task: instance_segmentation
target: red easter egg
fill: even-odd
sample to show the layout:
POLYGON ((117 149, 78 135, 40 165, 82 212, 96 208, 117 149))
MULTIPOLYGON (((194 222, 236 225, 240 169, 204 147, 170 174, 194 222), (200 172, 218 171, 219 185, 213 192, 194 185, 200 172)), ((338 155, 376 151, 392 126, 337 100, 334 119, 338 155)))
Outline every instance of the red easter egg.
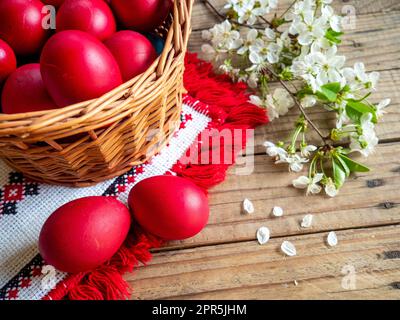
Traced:
POLYGON ((110 37, 116 30, 116 23, 112 12, 109 6, 102 0, 65 0, 57 14, 57 31, 70 30, 80 30, 90 34, 102 41, 110 37))
POLYGON ((52 5, 57 8, 61 6, 64 1, 65 0, 42 0, 43 3, 48 5, 52 5))
POLYGON ((146 71, 156 58, 157 56, 155 49, 149 40, 144 36, 139 33, 132 31, 127 30, 123 31, 120 31, 111 36, 105 43, 115 58, 120 68, 124 82, 127 81, 146 71))
POLYGON ((110 2, 115 14, 119 20, 125 27, 140 31, 151 31, 162 24, 162 23, 167 17, 172 8, 173 0, 111 0, 110 2))
POLYGON ((48 37, 49 30, 42 27, 42 21, 48 12, 41 13, 44 5, 40 0, 0 0, 0 38, 6 41, 13 49, 17 55, 31 55, 39 52, 48 37))
POLYGON ((56 34, 50 38, 44 47, 40 58, 41 72, 44 82, 50 94, 56 103, 60 106, 65 106, 92 99, 97 98, 118 86, 122 83, 121 73, 117 63, 111 53, 104 44, 94 37, 81 31, 73 30, 68 30, 56 34))
POLYGON ((40 71, 40 64, 28 64, 20 67, 10 75, 5 83, 2 94, 2 104, 3 112, 7 114, 23 113, 44 110, 55 109, 57 106, 48 93, 43 83, 40 71))
POLYGON ((15 71, 16 67, 17 64, 15 55, 11 47, 4 41, 0 39, 0 89, 9 75, 14 71, 15 71))
POLYGON ((39 238, 39 251, 46 263, 51 265, 61 271, 73 273, 81 272, 90 270, 102 264, 111 258, 118 250, 127 236, 130 226, 131 220, 128 208, 119 201, 111 197, 93 196, 74 200, 62 206, 52 213, 43 226, 39 238))
POLYGON ((144 229, 153 234, 167 240, 179 240, 191 237, 195 235, 201 231, 207 223, 209 215, 209 208, 207 198, 203 190, 202 190, 192 182, 186 179, 174 176, 156 176, 141 181, 133 187, 130 193, 128 202, 134 217, 137 221, 144 229))

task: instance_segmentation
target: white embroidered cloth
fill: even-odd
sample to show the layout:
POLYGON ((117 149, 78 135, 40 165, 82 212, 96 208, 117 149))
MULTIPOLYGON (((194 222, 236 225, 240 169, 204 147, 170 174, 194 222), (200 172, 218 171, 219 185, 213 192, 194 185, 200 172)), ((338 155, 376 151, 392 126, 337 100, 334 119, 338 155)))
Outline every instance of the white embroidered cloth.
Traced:
POLYGON ((146 178, 166 173, 187 150, 201 131, 205 129, 210 121, 208 117, 198 112, 188 105, 184 103, 181 119, 181 125, 169 144, 165 147, 146 164, 135 167, 127 173, 118 178, 109 180, 93 186, 79 189, 41 184, 26 180, 22 174, 15 172, 0 161, 0 300, 11 299, 42 299, 55 285, 66 277, 66 273, 56 272, 53 276, 51 285, 47 282, 43 259, 39 255, 37 244, 40 231, 43 224, 49 215, 60 206, 72 200, 86 196, 99 195, 116 195, 118 199, 126 203, 129 192, 134 184, 146 178))

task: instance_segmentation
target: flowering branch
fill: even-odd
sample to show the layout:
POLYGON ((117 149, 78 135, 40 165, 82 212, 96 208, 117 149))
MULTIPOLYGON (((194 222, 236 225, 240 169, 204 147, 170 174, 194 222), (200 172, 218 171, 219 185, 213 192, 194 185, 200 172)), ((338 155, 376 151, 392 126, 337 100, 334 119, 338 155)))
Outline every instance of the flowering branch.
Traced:
MULTIPOLYGON (((212 3, 208 0, 202 0, 205 5, 209 5, 208 6, 214 14, 222 20, 222 21, 226 19, 226 16, 225 16, 218 11, 212 3)), ((234 22, 236 25, 248 28, 253 28, 257 29, 262 30, 265 28, 261 26, 252 26, 241 23, 237 22, 239 21, 234 21, 234 22)), ((266 20, 264 21, 270 25, 272 24, 266 20)), ((231 18, 230 20, 232 21, 231 18)))
POLYGON ((320 193, 322 185, 329 196, 335 196, 345 181, 352 172, 367 172, 368 168, 350 158, 351 153, 358 152, 365 156, 371 154, 379 141, 375 133, 375 127, 391 99, 386 99, 377 104, 370 103, 369 97, 375 90, 380 74, 376 72, 366 73, 364 63, 358 62, 352 67, 345 67, 346 57, 338 55, 338 46, 341 42, 342 30, 342 18, 336 14, 330 5, 333 0, 294 0, 279 18, 276 13, 270 23, 266 16, 277 8, 277 0, 228 0, 224 8, 229 9, 227 16, 219 13, 208 0, 203 0, 223 21, 209 30, 203 31, 202 38, 208 42, 201 47, 205 57, 209 59, 234 81, 246 82, 255 93, 249 97, 251 103, 265 108, 271 121, 284 115, 295 105, 302 113, 295 123, 289 141, 276 143, 265 142, 267 154, 276 159, 276 163, 287 163, 290 171, 299 172, 303 169, 305 163, 309 163, 308 175, 299 177, 293 181, 293 187, 306 189, 308 194, 320 193), (325 136, 307 114, 307 110, 318 105, 323 106, 327 111, 335 113, 337 117, 336 126, 330 129, 329 135, 325 136), (319 147, 307 143, 308 124, 312 127, 323 141, 323 145, 319 147), (281 86, 272 92, 269 87, 270 80, 277 80, 281 86), (242 27, 246 27, 246 34, 240 33, 242 27), (347 143, 348 147, 332 146, 347 143), (294 82, 302 84, 299 90, 294 82))
POLYGON ((281 82, 280 83, 291 96, 294 102, 299 109, 305 119, 311 126, 316 132, 322 140, 326 146, 328 144, 328 140, 330 140, 330 136, 324 136, 317 126, 314 124, 312 120, 311 120, 303 107, 296 97, 296 96, 289 88, 283 80, 271 69, 267 67, 266 67, 269 73, 271 73, 277 81, 281 82))

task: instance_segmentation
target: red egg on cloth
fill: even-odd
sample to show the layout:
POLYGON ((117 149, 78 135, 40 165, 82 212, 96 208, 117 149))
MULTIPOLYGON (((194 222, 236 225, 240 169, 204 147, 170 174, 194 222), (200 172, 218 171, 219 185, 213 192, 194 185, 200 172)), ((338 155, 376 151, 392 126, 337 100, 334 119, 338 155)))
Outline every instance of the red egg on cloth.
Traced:
POLYGON ((203 190, 202 190, 192 182, 186 179, 174 176, 156 176, 144 180, 135 185, 132 189, 129 195, 129 206, 137 222, 147 231, 166 240, 182 240, 193 236, 200 232, 207 223, 209 215, 209 208, 207 198, 203 190))
POLYGON ((111 52, 119 65, 122 75, 124 81, 127 81, 144 72, 145 72, 157 57, 156 51, 151 42, 143 35, 134 31, 124 30, 116 33, 104 42, 111 52))
POLYGON ((110 2, 115 14, 119 20, 125 27, 140 31, 151 31, 162 24, 167 17, 172 8, 173 0, 111 0, 110 2))
POLYGON ((39 242, 39 251, 45 262, 62 271, 73 273, 88 271, 102 264, 111 258, 118 250, 127 236, 130 226, 131 220, 129 211, 127 207, 119 201, 111 197, 93 196, 74 200, 62 206, 51 215, 44 224, 40 233, 39 242))
POLYGON ((44 110, 55 109, 57 106, 48 93, 43 83, 40 71, 40 64, 28 64, 20 67, 10 75, 4 85, 2 93, 2 108, 4 113, 8 114, 23 113, 44 110))
POLYGON ((41 72, 44 82, 50 94, 56 103, 60 106, 65 106, 87 100, 97 98, 118 86, 122 83, 121 73, 117 63, 111 53, 104 44, 94 37, 81 31, 73 30, 68 30, 56 34, 50 38, 44 47, 40 58, 41 72))
POLYGON ((59 9, 57 15, 57 31, 70 30, 80 30, 88 33, 103 41, 111 36, 116 30, 116 23, 112 12, 109 6, 102 0, 65 0, 61 7, 59 9))
POLYGON ((4 41, 0 39, 0 89, 9 75, 16 69, 17 63, 15 55, 11 47, 4 41))
POLYGON ((0 38, 6 41, 13 49, 17 55, 31 55, 39 52, 46 40, 49 34, 49 30, 42 27, 42 21, 46 14, 41 12, 45 4, 38 0, 0 0, 0 38))

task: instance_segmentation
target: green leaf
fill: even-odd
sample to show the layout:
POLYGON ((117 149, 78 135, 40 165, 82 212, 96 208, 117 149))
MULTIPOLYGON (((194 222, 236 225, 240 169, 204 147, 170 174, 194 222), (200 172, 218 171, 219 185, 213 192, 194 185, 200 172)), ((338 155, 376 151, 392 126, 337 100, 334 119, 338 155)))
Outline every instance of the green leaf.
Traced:
POLYGON ((331 82, 333 83, 329 83, 322 86, 322 88, 325 88, 335 93, 339 93, 341 90, 341 84, 338 82, 331 82))
POLYGON ((340 83, 336 82, 332 83, 329 83, 322 86, 320 91, 317 92, 317 96, 322 100, 326 100, 330 102, 335 102, 337 99, 338 94, 341 90, 341 86, 340 83))
POLYGON ((312 95, 314 94, 312 90, 309 86, 305 86, 305 87, 298 91, 296 95, 300 99, 304 98, 307 95, 312 95))
POLYGON ((346 113, 347 115, 353 122, 358 123, 360 122, 360 119, 362 115, 362 113, 361 113, 347 105, 346 106, 346 113))
POLYGON ((333 169, 333 173, 335 185, 337 189, 340 189, 344 183, 346 178, 346 174, 344 170, 342 168, 340 164, 340 163, 337 162, 335 158, 333 158, 332 161, 333 169))
POLYGON ((337 98, 337 94, 333 92, 328 89, 324 88, 321 88, 321 91, 317 91, 317 93, 316 94, 319 99, 324 101, 335 102, 337 98))
POLYGON ((328 32, 332 35, 336 36, 340 36, 344 34, 343 32, 337 32, 330 28, 329 30, 328 28, 328 32))
POLYGON ((334 43, 338 44, 342 43, 341 42, 340 36, 343 35, 343 32, 337 32, 330 28, 331 29, 328 29, 325 35, 325 38, 334 43))
POLYGON ((350 170, 346 163, 342 158, 341 160, 341 155, 335 155, 335 161, 336 159, 339 164, 340 164, 346 175, 346 177, 349 177, 351 171, 350 170))
POLYGON ((370 170, 369 168, 364 165, 357 162, 342 154, 340 156, 342 160, 346 163, 348 167, 351 172, 369 172, 370 170))
MULTIPOLYGON (((352 112, 356 111, 362 115, 362 114, 367 113, 371 113, 373 117, 372 118, 372 122, 376 123, 377 122, 377 118, 375 108, 374 110, 373 106, 357 101, 353 99, 347 99, 346 112, 348 108, 354 109, 352 111, 352 112)), ((360 115, 359 118, 361 117, 360 115)))

